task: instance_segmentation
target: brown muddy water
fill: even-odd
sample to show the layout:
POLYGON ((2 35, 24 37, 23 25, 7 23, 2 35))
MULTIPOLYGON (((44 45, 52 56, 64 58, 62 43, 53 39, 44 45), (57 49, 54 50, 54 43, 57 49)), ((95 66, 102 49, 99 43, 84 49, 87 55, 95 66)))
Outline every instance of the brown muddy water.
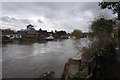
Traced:
MULTIPOLYGON (((75 56, 78 52, 78 51, 75 46, 77 46, 74 44, 74 40, 70 39, 66 39, 68 40, 54 41, 50 41, 46 43, 14 43, 2 44, 2 46, 0 48, 2 48, 2 76, 5 78, 38 78, 40 75, 49 71, 53 71, 55 72, 55 76, 56 78, 60 78, 62 74, 64 66, 64 65, 68 60, 70 58, 75 56)), ((81 39, 80 42, 81 46, 85 46, 84 45, 82 45, 86 43, 85 39, 81 39)))

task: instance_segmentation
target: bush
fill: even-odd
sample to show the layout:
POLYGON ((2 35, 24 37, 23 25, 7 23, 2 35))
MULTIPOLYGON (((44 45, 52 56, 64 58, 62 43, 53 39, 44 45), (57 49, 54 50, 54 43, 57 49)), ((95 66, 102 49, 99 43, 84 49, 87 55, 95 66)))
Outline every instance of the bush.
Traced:
POLYGON ((83 71, 80 71, 77 73, 76 74, 74 77, 75 80, 82 80, 86 78, 88 74, 88 68, 85 69, 81 70, 83 71))

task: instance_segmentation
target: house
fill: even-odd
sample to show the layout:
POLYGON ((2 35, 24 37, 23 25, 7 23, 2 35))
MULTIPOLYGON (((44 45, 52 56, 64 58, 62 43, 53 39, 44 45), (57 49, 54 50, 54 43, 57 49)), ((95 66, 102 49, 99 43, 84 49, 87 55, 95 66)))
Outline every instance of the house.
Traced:
POLYGON ((15 31, 10 29, 2 29, 2 36, 3 40, 4 38, 8 39, 6 38, 13 39, 15 38, 15 31))
POLYGON ((22 38, 33 38, 38 36, 38 35, 37 31, 33 28, 34 26, 30 24, 26 26, 28 27, 24 30, 22 29, 18 31, 17 30, 17 35, 21 35, 22 38))
POLYGON ((37 37, 38 34, 36 30, 27 30, 26 33, 26 37, 29 38, 37 37))
POLYGON ((26 33, 26 37, 29 38, 37 37, 38 34, 37 31, 33 28, 34 26, 30 24, 28 25, 27 26, 26 33))
POLYGON ((48 30, 42 30, 41 27, 38 31, 38 35, 44 37, 48 37, 49 35, 47 31, 48 30))
POLYGON ((21 30, 17 31, 17 33, 18 37, 20 34, 22 38, 30 38, 37 37, 38 34, 36 30, 21 30))
POLYGON ((17 33, 19 36, 20 34, 22 38, 25 38, 27 35, 27 31, 22 29, 20 30, 18 30, 17 33))
POLYGON ((54 38, 55 37, 57 39, 68 39, 69 37, 69 35, 65 32, 67 31, 59 31, 55 30, 54 38))

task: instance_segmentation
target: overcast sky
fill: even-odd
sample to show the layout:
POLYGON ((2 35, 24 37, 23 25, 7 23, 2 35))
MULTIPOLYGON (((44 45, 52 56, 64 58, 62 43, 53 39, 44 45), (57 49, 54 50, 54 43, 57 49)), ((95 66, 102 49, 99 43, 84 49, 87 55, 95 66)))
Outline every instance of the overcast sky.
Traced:
POLYGON ((70 32, 74 30, 75 29, 79 29, 85 32, 89 30, 91 20, 96 16, 103 14, 110 18, 116 17, 114 16, 110 10, 101 10, 99 6, 98 7, 98 2, 3 2, 2 5, 2 15, 0 16, 0 20, 2 20, 2 25, 1 23, 0 28, 9 28, 17 30, 24 29, 26 28, 26 25, 30 24, 34 25, 37 30, 40 28, 44 29, 45 30, 51 31, 52 30, 67 30, 65 31, 70 32))

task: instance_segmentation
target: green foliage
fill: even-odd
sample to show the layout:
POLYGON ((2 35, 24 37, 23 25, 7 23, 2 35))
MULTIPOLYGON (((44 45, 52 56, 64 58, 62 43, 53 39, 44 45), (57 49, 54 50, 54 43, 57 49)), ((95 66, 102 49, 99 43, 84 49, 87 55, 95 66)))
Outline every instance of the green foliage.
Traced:
MULTIPOLYGON (((113 65, 113 63, 110 63, 114 61, 115 53, 115 45, 114 40, 112 40, 111 32, 112 34, 114 31, 114 29, 115 21, 106 19, 104 16, 102 17, 95 18, 92 22, 90 30, 91 29, 92 32, 90 34, 89 32, 89 37, 94 39, 92 45, 91 43, 88 47, 84 47, 83 50, 82 58, 86 60, 89 60, 96 55, 98 55, 103 56, 107 58, 107 61, 109 61, 103 68, 104 70, 105 66, 107 67, 110 69, 106 69, 106 70, 102 72, 106 74, 107 75, 101 75, 98 77, 107 77, 111 76, 109 77, 114 78, 114 74, 112 77, 111 72, 114 73, 116 72, 111 70, 115 70, 113 68, 109 68, 109 67, 113 65), (108 64, 109 63, 109 66, 108 64)), ((104 9, 107 8, 113 10, 113 12, 118 14, 119 21, 120 19, 120 2, 113 3, 109 2, 111 3, 107 2, 103 2, 99 4, 103 10, 104 9)), ((75 75, 75 79, 78 80, 82 80, 79 78, 84 78, 86 76, 84 72, 84 71, 85 70, 81 71, 75 75)), ((101 63, 102 65, 104 64, 102 63, 101 63)))
POLYGON ((66 31, 60 31, 56 32, 57 35, 60 36, 67 35, 66 31))
POLYGON ((92 44, 90 44, 87 48, 83 48, 83 54, 82 55, 84 58, 85 59, 89 60, 91 57, 97 54, 108 55, 110 55, 110 53, 109 49, 106 48, 109 47, 107 48, 111 48, 107 45, 114 43, 113 41, 114 41, 111 35, 112 32, 113 34, 115 21, 106 19, 103 17, 105 16, 101 17, 95 18, 91 25, 91 28, 90 28, 92 32, 90 34, 89 32, 89 37, 93 38, 93 40, 92 44), (108 46, 106 47, 104 46, 108 46))
POLYGON ((118 18, 120 21, 120 1, 118 2, 103 2, 99 3, 99 6, 103 9, 107 9, 105 8, 110 9, 113 11, 113 12, 118 14, 118 18))
POLYGON ((84 70, 80 71, 77 73, 76 74, 74 77, 75 80, 81 80, 82 78, 82 80, 87 77, 88 73, 88 68, 85 69, 82 69, 84 70))
POLYGON ((74 36, 76 39, 80 39, 82 36, 82 31, 78 29, 76 29, 71 33, 73 37, 74 36))
POLYGON ((27 29, 31 30, 35 30, 33 25, 29 24, 28 26, 27 24, 27 29))
POLYGON ((101 56, 106 56, 107 57, 114 56, 113 52, 114 54, 115 52, 115 48, 113 47, 115 47, 113 43, 110 43, 100 48, 97 48, 95 52, 95 54, 99 54, 101 56))
POLYGON ((90 39, 94 38, 94 36, 93 32, 89 32, 88 35, 88 36, 90 39))
POLYGON ((108 20, 103 17, 99 17, 97 18, 92 22, 91 29, 93 31, 93 35, 99 39, 101 39, 107 37, 107 38, 112 36, 111 35, 111 34, 113 30, 115 22, 111 20, 108 20))

